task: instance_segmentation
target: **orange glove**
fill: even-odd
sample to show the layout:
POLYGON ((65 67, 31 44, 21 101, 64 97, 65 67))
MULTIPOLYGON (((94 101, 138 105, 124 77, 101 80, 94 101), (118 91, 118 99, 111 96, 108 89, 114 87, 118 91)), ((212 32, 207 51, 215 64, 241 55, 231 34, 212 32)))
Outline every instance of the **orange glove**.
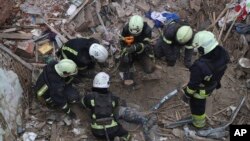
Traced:
POLYGON ((126 43, 129 47, 134 41, 134 37, 132 36, 126 36, 128 37, 124 37, 125 44, 126 43))

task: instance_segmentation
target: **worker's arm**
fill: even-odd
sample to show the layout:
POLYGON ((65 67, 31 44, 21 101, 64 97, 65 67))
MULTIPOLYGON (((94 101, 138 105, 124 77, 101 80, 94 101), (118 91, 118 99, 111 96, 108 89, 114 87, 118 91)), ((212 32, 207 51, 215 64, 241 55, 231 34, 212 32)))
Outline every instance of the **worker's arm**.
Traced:
POLYGON ((184 91, 187 96, 191 96, 192 95, 199 90, 199 85, 202 81, 203 80, 202 73, 199 67, 197 67, 199 66, 194 64, 190 69, 190 79, 188 84, 184 89, 184 91))
POLYGON ((93 100, 93 95, 92 94, 88 94, 88 93, 84 95, 81 100, 81 103, 84 109, 85 108, 91 109, 92 108, 91 104, 91 100, 93 100))

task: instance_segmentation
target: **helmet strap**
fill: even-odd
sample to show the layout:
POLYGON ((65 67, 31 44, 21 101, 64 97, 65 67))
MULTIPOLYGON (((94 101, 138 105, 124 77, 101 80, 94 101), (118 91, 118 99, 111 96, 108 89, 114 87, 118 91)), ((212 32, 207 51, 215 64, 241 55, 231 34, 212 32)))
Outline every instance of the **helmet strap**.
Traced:
POLYGON ((205 53, 205 52, 203 47, 199 47, 198 50, 198 52, 202 55, 206 54, 205 53))

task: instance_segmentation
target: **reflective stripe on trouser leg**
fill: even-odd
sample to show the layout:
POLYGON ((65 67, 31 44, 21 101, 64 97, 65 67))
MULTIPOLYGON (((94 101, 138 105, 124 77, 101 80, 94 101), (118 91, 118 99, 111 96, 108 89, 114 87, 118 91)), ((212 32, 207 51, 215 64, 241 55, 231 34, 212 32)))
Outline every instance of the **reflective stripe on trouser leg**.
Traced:
POLYGON ((190 107, 193 119, 193 125, 196 127, 200 128, 205 126, 205 111, 206 103, 206 99, 199 99, 192 97, 190 99, 190 107))
POLYGON ((204 114, 200 115, 196 115, 192 114, 192 118, 193 122, 192 122, 195 127, 200 128, 204 127, 206 124, 206 118, 205 120, 206 115, 204 114))

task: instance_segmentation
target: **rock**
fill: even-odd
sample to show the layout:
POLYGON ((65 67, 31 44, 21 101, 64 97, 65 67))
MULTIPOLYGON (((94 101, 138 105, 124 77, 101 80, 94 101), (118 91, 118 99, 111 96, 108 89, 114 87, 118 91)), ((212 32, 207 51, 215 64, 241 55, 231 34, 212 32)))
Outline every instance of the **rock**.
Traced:
POLYGON ((125 11, 124 10, 119 3, 115 2, 112 2, 112 6, 115 10, 119 18, 121 18, 125 16, 125 11))
POLYGON ((142 2, 138 2, 137 4, 136 2, 136 7, 140 10, 144 12, 146 12, 150 10, 150 6, 146 3, 142 2))
POLYGON ((80 135, 85 134, 85 129, 81 128, 75 128, 71 131, 77 136, 80 135))
POLYGON ((72 120, 68 118, 70 117, 67 116, 62 120, 67 124, 65 125, 70 126, 72 124, 72 120))
POLYGON ((172 132, 174 135, 175 136, 181 138, 185 135, 184 134, 183 130, 181 130, 177 128, 175 129, 173 129, 172 132))
MULTIPOLYGON (((200 8, 201 4, 201 0, 190 0, 190 8, 195 10, 197 13, 199 11, 201 7, 200 8)), ((186 4, 187 5, 186 8, 188 8, 188 2, 187 0, 180 0, 183 2, 181 3, 185 5, 186 4)))
POLYGON ((134 7, 132 6, 127 6, 127 8, 125 10, 125 15, 128 16, 132 15, 133 11, 134 11, 134 7))
POLYGON ((35 141, 35 140, 37 136, 37 134, 32 132, 27 132, 23 134, 23 141, 35 141))

